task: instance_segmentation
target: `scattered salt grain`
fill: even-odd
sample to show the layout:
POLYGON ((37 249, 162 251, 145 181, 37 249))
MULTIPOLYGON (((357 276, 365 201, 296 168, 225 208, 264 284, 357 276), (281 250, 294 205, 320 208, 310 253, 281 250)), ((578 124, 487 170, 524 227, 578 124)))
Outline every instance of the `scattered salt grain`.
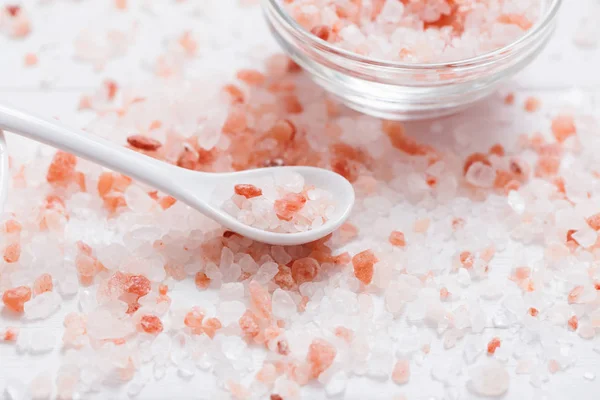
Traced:
POLYGON ((476 394, 484 396, 499 396, 503 394, 508 390, 510 378, 505 366, 496 361, 489 361, 470 369, 470 379, 471 388, 476 394))
POLYGON ((585 372, 583 376, 586 380, 590 381, 594 381, 596 377, 596 375, 594 373, 590 372, 585 372))
POLYGON ((47 318, 56 312, 60 307, 62 300, 60 296, 54 292, 45 292, 35 297, 25 304, 24 310, 26 318, 31 320, 47 318))

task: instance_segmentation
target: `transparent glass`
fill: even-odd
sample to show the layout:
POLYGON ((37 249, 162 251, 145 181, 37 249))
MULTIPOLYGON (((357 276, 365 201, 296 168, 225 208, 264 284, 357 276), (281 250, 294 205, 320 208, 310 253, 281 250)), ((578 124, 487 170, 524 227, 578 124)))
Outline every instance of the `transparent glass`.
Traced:
POLYGON ((301 27, 285 10, 281 0, 264 0, 263 6, 266 19, 276 39, 285 51, 310 74, 315 82, 353 109, 382 118, 400 120, 422 119, 452 114, 465 108, 495 91, 502 82, 528 65, 543 49, 554 30, 557 12, 563 0, 542 0, 541 18, 528 32, 507 46, 469 59, 449 63, 415 64, 393 62, 368 58, 339 48, 314 36, 301 27))

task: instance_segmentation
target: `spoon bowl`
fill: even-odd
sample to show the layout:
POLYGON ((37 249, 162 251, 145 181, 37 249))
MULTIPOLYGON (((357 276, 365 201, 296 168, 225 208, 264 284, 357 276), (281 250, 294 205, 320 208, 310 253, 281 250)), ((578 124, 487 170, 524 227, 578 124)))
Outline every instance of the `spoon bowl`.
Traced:
POLYGON ((194 208, 223 225, 227 229, 254 240, 275 245, 296 245, 311 242, 324 237, 339 227, 348 217, 355 201, 354 191, 350 183, 343 177, 331 171, 315 167, 299 166, 273 167, 225 173, 210 173, 187 170, 155 159, 111 142, 86 132, 74 130, 57 121, 37 117, 15 109, 0 105, 0 128, 66 151, 138 180, 166 193, 194 208), (332 216, 321 226, 310 230, 294 233, 281 233, 267 231, 244 224, 223 210, 221 206, 226 199, 216 197, 218 187, 231 187, 231 194, 236 184, 251 182, 272 175, 278 171, 299 173, 308 184, 331 191, 336 201, 336 206, 332 216))

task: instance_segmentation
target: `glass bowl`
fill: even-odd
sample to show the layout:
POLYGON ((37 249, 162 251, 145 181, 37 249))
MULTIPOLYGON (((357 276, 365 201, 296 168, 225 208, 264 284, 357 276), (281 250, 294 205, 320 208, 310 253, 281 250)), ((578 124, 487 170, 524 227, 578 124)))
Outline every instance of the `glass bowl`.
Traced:
POLYGON ((557 13, 562 0, 541 0, 541 18, 520 38, 508 45, 491 52, 467 59, 448 63, 416 64, 402 63, 373 59, 344 50, 318 38, 300 26, 285 10, 281 0, 264 0, 263 7, 266 19, 274 36, 286 53, 308 72, 315 82, 350 107, 361 112, 386 119, 403 120, 421 119, 452 114, 491 94, 501 83, 528 65, 543 49, 554 30, 557 13))

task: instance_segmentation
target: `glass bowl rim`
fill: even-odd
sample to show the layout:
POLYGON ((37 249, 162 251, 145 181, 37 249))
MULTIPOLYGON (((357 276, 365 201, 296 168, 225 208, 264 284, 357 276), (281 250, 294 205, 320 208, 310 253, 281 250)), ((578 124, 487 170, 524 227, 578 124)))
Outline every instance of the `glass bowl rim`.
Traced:
POLYGON ((345 58, 355 62, 371 66, 391 69, 414 70, 434 70, 438 71, 442 69, 468 67, 486 63, 492 61, 498 56, 535 38, 538 34, 546 29, 555 18, 563 0, 546 0, 551 2, 543 17, 530 29, 516 40, 502 47, 470 58, 454 61, 434 63, 407 63, 397 62, 363 56, 353 52, 340 48, 313 35, 298 24, 295 20, 283 7, 281 0, 264 0, 276 14, 276 16, 285 22, 293 31, 302 40, 313 47, 331 54, 345 58))

